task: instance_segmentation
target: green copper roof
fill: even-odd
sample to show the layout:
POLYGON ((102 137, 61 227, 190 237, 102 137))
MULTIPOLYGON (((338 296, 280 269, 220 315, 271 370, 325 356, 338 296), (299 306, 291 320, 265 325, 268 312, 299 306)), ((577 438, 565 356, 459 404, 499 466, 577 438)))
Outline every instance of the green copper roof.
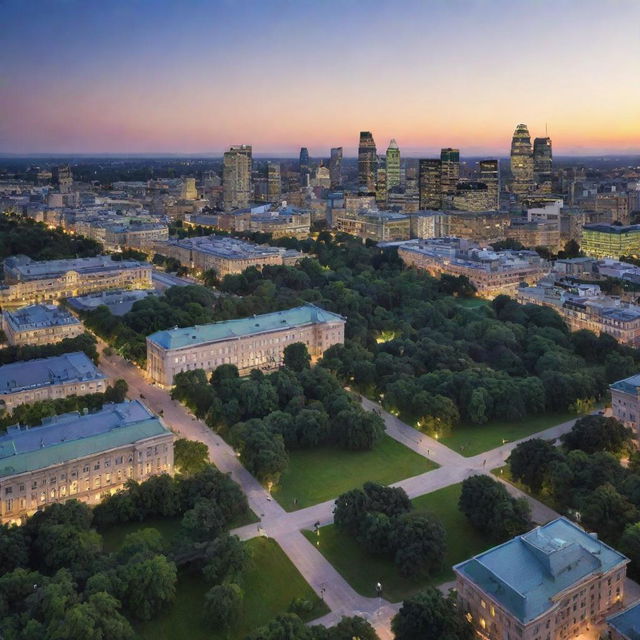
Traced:
POLYGON ((508 610, 522 623, 527 623, 545 613, 553 604, 552 600, 554 596, 591 575, 609 571, 618 566, 622 567, 628 561, 626 557, 588 533, 567 519, 562 517, 455 566, 454 570, 474 583, 508 610))
POLYGON ((310 304, 299 307, 272 313, 185 328, 179 328, 157 332, 151 335, 146 339, 166 349, 177 349, 189 346, 238 338, 255 334, 270 332, 311 324, 346 321, 343 317, 310 304))

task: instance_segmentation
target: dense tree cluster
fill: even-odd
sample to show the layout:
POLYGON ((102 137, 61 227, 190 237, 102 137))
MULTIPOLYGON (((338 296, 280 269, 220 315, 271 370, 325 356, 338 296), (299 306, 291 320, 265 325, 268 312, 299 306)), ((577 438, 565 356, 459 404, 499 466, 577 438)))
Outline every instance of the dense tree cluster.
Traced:
POLYGON ((23 345, 17 346, 13 345, 0 349, 0 365, 8 364, 19 361, 50 357, 78 351, 82 351, 94 362, 98 362, 98 355, 95 338, 89 334, 85 333, 73 338, 66 338, 59 342, 55 343, 40 345, 23 345))
POLYGON ((125 400, 128 387, 127 383, 122 379, 117 379, 112 386, 108 386, 104 393, 97 393, 80 396, 73 395, 62 398, 39 401, 31 404, 18 405, 11 413, 0 416, 0 430, 12 425, 19 424, 31 426, 41 425, 44 418, 76 411, 81 412, 85 410, 91 412, 99 410, 106 403, 119 403, 125 400))
POLYGON ((460 510, 469 520, 475 528, 496 542, 501 542, 528 531, 533 526, 530 519, 530 509, 527 501, 524 497, 518 499, 511 497, 505 487, 500 483, 486 475, 474 475, 464 480, 458 505, 460 510))
MULTIPOLYGON (((363 409, 328 371, 319 367, 309 368, 303 365, 298 372, 286 366, 268 375, 255 370, 247 378, 240 378, 234 365, 222 365, 216 369, 208 381, 204 370, 185 371, 175 376, 172 397, 183 402, 200 418, 204 418, 209 426, 227 437, 240 453, 241 460, 248 470, 263 482, 276 482, 288 463, 287 450, 331 445, 351 450, 367 450, 372 448, 384 433, 384 423, 380 417, 363 409)), ((295 356, 294 363, 304 364, 308 359, 297 348, 288 352, 295 356)))
POLYGON ((48 260, 95 256, 101 253, 102 247, 98 242, 84 237, 65 234, 61 228, 55 229, 49 229, 44 223, 36 222, 28 218, 21 218, 12 215, 2 214, 0 218, 0 260, 20 254, 24 254, 35 260, 48 260))
POLYGON ((203 470, 209 464, 209 451, 208 446, 204 443, 184 438, 174 440, 174 466, 177 472, 186 475, 191 475, 203 470))
POLYGON ((445 533, 444 527, 434 516, 424 513, 412 513, 412 504, 403 489, 383 486, 369 482, 364 485, 362 489, 354 489, 339 496, 335 503, 334 520, 336 527, 354 537, 370 554, 386 556, 392 558, 401 576, 408 577, 433 573, 441 568, 446 550, 445 533))
POLYGON ((207 595, 208 604, 217 598, 220 604, 229 604, 227 615, 231 620, 236 604, 220 598, 221 588, 235 583, 247 564, 246 551, 238 539, 225 533, 232 520, 247 511, 246 497, 228 477, 210 466, 188 477, 157 476, 143 483, 130 482, 125 490, 107 499, 92 511, 87 505, 74 500, 48 506, 28 519, 24 526, 0 525, 0 635, 8 640, 36 638, 133 640, 135 636, 130 621, 153 619, 174 601, 178 565, 196 565, 216 591, 207 595), (181 533, 172 545, 154 529, 141 529, 127 535, 118 550, 110 553, 102 552, 102 537, 98 531, 115 522, 182 515, 181 533))
POLYGON ((361 640, 379 640, 375 630, 368 621, 359 616, 343 617, 335 626, 327 627, 318 625, 312 626, 305 625, 295 613, 288 613, 276 617, 267 624, 260 628, 253 631, 247 636, 246 640, 353 640, 357 638, 361 640))

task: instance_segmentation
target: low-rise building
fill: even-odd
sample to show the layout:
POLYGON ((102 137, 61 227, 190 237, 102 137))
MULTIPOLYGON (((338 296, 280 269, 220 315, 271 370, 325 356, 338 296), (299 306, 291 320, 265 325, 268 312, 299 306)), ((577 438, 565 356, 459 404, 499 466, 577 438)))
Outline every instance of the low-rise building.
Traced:
POLYGON ((505 228, 510 224, 510 214, 496 211, 485 211, 481 212, 469 211, 444 211, 440 218, 441 226, 439 235, 443 237, 456 237, 469 239, 479 243, 490 243, 505 238, 505 228))
POLYGON ((100 411, 83 415, 72 413, 46 418, 40 427, 9 427, 4 435, 0 436, 0 523, 18 523, 49 504, 74 499, 95 505, 103 498, 123 488, 127 480, 143 481, 154 475, 173 472, 173 433, 138 400, 104 406, 100 411))
POLYGON ((336 209, 333 218, 333 225, 336 230, 354 235, 366 240, 371 240, 379 242, 384 242, 400 240, 406 240, 410 238, 411 221, 409 216, 387 211, 362 211, 357 214, 352 214, 345 210, 338 214, 336 209))
POLYGON ((290 344, 301 342, 305 344, 312 358, 319 358, 331 345, 344 343, 344 332, 345 318, 307 303, 303 306, 282 311, 199 326, 159 331, 147 337, 147 376, 161 386, 171 386, 176 373, 203 368, 209 374, 222 364, 234 364, 243 376, 253 369, 269 370, 278 368, 282 363, 284 349, 290 344))
MULTIPOLYGON (((107 306, 113 315, 121 316, 130 311, 136 302, 152 295, 157 295, 156 289, 147 289, 145 290, 122 290, 106 291, 66 299, 66 303, 74 310, 80 312, 86 312, 94 310, 100 306, 107 306)), ((190 283, 181 282, 182 285, 190 283)), ((168 277, 170 274, 162 274, 168 277)))
POLYGON ((627 426, 631 427, 637 431, 640 427, 640 374, 635 375, 615 382, 610 385, 612 409, 612 416, 627 426))
POLYGON ((548 262, 540 257, 535 251, 519 250, 495 251, 481 247, 467 240, 456 238, 432 238, 402 243, 398 249, 398 255, 406 265, 425 270, 436 277, 443 273, 458 276, 466 276, 475 287, 481 296, 492 297, 501 294, 515 294, 519 285, 524 282, 534 283, 544 276, 550 269, 548 262))
POLYGON ((459 610, 472 623, 480 637, 486 640, 563 640, 576 637, 623 605, 627 558, 566 518, 562 517, 454 566, 459 610))
POLYGON ((533 221, 529 221, 525 219, 513 219, 510 224, 505 230, 505 237, 518 242, 526 247, 543 247, 548 248, 551 252, 556 252, 562 248, 560 227, 557 222, 539 220, 533 221))
POLYGON ((114 289, 144 289, 152 287, 151 276, 151 265, 145 262, 125 260, 115 262, 110 256, 44 261, 35 261, 23 254, 5 259, 4 264, 5 285, 0 288, 0 305, 7 307, 23 306, 36 303, 55 301, 59 299, 77 296, 93 292, 114 289))
POLYGON ((629 225, 625 226, 610 224, 590 224, 583 226, 581 248, 586 255, 601 258, 618 258, 624 255, 634 255, 640 253, 640 225, 629 225))
POLYGON ((47 400, 63 398, 72 395, 83 395, 105 391, 109 380, 82 351, 52 357, 16 362, 0 366, 0 407, 10 412, 18 405, 47 400))
POLYGON ((4 311, 2 315, 2 327, 7 337, 9 345, 39 345, 59 342, 67 338, 73 338, 83 333, 84 329, 81 322, 67 310, 60 306, 40 304, 20 308, 13 311, 4 311))
POLYGON ((640 637, 640 602, 636 602, 631 606, 624 610, 610 617, 606 620, 608 626, 609 640, 638 640, 640 637))

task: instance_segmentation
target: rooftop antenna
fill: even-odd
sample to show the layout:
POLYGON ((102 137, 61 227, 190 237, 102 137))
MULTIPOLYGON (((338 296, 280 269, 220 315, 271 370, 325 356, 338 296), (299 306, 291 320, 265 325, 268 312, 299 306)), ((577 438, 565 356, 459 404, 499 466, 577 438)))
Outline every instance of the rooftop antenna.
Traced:
POLYGON ((547 124, 546 122, 545 125, 545 137, 548 137, 547 124))

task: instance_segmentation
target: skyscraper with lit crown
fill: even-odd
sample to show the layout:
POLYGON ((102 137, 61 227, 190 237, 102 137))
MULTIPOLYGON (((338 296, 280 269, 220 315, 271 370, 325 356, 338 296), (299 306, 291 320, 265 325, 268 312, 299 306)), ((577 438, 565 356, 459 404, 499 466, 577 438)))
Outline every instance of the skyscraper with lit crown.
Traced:
POLYGON ((533 159, 530 135, 526 124, 518 124, 513 135, 511 147, 511 159, 512 191, 517 194, 523 194, 531 191, 533 184, 533 159))
POLYGON ((400 151, 395 139, 392 139, 386 151, 386 187, 387 191, 391 190, 394 187, 400 186, 400 151))
POLYGON ((376 146, 371 132, 365 131, 361 131, 360 136, 358 154, 358 165, 359 187, 369 193, 375 193, 376 187, 377 159, 377 155, 376 146))

